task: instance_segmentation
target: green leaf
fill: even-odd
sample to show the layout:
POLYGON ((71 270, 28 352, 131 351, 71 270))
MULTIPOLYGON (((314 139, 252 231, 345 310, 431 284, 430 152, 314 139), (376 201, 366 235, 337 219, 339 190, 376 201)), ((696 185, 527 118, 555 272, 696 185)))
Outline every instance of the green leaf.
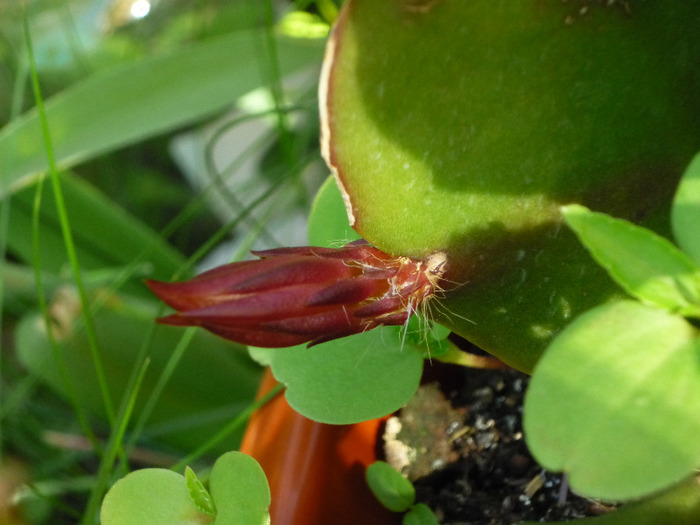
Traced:
POLYGON ((403 525, 439 525, 439 521, 431 509, 426 504, 418 503, 411 508, 403 517, 403 525))
POLYGON ((681 317, 630 300, 599 306, 579 317, 560 333, 547 350, 536 368, 526 395, 524 410, 524 426, 527 442, 535 458, 547 469, 567 472, 572 488, 583 495, 608 500, 624 500, 642 497, 665 488, 693 474, 700 463, 700 387, 700 339, 696 330, 681 317))
POLYGON ((599 264, 604 267, 620 286, 633 296, 643 301, 673 311, 677 311, 696 316, 700 315, 700 270, 696 264, 668 240, 646 229, 601 213, 593 212, 580 205, 573 205, 562 208, 566 221, 599 264))
POLYGON ((210 475, 209 483, 211 495, 217 507, 216 525, 265 525, 270 523, 269 510, 271 499, 269 486, 262 468, 252 457, 237 451, 233 451, 220 456, 215 463, 210 475))
POLYGON ((403 512, 408 510, 413 504, 415 500, 415 489, 412 483, 404 477, 389 464, 381 461, 377 461, 369 466, 366 471, 366 479, 369 486, 375 496, 383 506, 392 511, 397 512, 403 512))
POLYGON ((700 222, 700 153, 692 161, 684 173, 676 193, 671 211, 671 223, 674 235, 680 247, 693 258, 696 263, 700 265, 700 237, 697 233, 700 222))
POLYGON ((209 493, 191 468, 188 465, 185 469, 185 475, 187 490, 192 501, 199 511, 210 516, 215 517, 216 515, 216 507, 209 493))
MULTIPOLYGON (((59 168, 63 169, 103 153, 200 120, 224 109, 242 95, 265 84, 260 62, 260 51, 265 37, 260 31, 244 30, 203 41, 96 74, 49 99, 45 105, 54 151, 59 168)), ((37 111, 31 111, 11 122, 0 131, 0 197, 27 184, 46 169, 46 157, 37 111)), ((279 36, 276 41, 280 73, 285 74, 318 62, 322 54, 322 42, 308 39, 295 39, 279 36)))
POLYGON ((313 246, 338 247, 361 237, 350 227, 341 194, 333 177, 328 177, 318 191, 313 204, 309 219, 309 244, 313 246))
POLYGON ((101 525, 133 525, 137 524, 160 525, 200 525, 213 522, 210 517, 198 511, 189 496, 184 476, 165 469, 144 469, 130 473, 115 483, 105 496, 101 510, 101 525))
POLYGON ((251 353, 255 359, 269 364, 276 379, 287 386, 286 397, 290 405, 302 415, 319 422, 335 424, 349 424, 384 416, 400 408, 416 392, 422 372, 424 348, 402 343, 400 327, 381 327, 364 333, 327 342, 308 348, 304 345, 282 349, 250 348, 251 353))
POLYGON ((187 467, 185 477, 166 469, 143 469, 128 474, 114 485, 105 496, 101 511, 102 525, 200 525, 210 523, 221 525, 269 525, 270 490, 263 470, 253 458, 237 451, 224 453, 218 458, 212 469, 209 480, 211 498, 192 471, 187 467))

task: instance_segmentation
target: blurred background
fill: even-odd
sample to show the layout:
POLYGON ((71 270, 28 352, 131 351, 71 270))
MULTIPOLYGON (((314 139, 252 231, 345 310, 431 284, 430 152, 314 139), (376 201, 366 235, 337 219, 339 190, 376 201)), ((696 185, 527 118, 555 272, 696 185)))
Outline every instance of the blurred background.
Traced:
POLYGON ((243 349, 204 333, 159 327, 152 320, 164 310, 143 285, 143 278, 180 279, 219 264, 247 257, 251 249, 306 244, 306 220, 315 192, 328 174, 318 152, 317 85, 325 39, 339 7, 334 1, 212 0, 1 0, 0 9, 0 338, 0 523, 96 523, 102 496, 110 484, 134 467, 169 467, 184 459, 206 463, 223 451, 237 448, 245 425, 235 419, 252 403, 262 370, 243 349))

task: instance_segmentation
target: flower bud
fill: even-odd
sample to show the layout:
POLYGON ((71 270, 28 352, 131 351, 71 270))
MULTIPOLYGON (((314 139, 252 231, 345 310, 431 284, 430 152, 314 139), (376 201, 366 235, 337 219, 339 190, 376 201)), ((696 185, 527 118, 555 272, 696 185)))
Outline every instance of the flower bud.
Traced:
POLYGON ((157 320, 161 323, 180 326, 200 326, 219 336, 246 345, 265 347, 283 347, 306 343, 315 344, 368 330, 381 325, 400 325, 405 323, 422 302, 435 294, 444 269, 445 254, 437 254, 425 261, 404 257, 392 257, 363 241, 357 241, 340 248, 302 247, 284 248, 253 252, 260 260, 231 263, 203 273, 186 282, 169 283, 150 280, 146 283, 160 299, 178 311, 157 320))

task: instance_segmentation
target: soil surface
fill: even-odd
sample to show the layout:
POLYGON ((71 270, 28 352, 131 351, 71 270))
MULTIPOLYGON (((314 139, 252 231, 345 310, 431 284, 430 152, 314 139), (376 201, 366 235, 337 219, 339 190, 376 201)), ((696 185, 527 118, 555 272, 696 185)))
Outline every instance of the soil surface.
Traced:
POLYGON ((510 525, 525 520, 544 522, 579 518, 606 513, 610 508, 570 492, 562 475, 545 471, 532 457, 525 444, 521 422, 523 399, 529 376, 511 369, 482 370, 445 365, 435 363, 428 365, 424 382, 415 398, 397 415, 388 421, 384 435, 384 450, 387 460, 407 475, 415 484, 418 502, 426 503, 436 514, 441 523, 457 525, 468 524, 510 525))

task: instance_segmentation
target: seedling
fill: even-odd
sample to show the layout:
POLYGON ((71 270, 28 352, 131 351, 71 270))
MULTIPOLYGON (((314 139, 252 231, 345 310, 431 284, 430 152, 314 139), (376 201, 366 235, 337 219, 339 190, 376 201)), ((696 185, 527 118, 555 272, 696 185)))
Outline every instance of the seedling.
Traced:
POLYGON ((366 471, 367 482, 375 497, 388 509, 394 512, 404 513, 403 518, 403 525, 435 525, 439 523, 437 517, 427 505, 415 502, 415 489, 412 483, 386 462, 378 461, 368 467, 366 471))
POLYGON ((184 476, 165 469, 144 469, 132 472, 115 483, 105 497, 101 510, 101 524, 106 525, 132 525, 136 524, 161 525, 201 525, 209 523, 220 525, 263 525, 269 522, 270 491, 263 471, 254 459, 239 452, 229 452, 218 458, 209 475, 208 490, 188 466, 184 476))

